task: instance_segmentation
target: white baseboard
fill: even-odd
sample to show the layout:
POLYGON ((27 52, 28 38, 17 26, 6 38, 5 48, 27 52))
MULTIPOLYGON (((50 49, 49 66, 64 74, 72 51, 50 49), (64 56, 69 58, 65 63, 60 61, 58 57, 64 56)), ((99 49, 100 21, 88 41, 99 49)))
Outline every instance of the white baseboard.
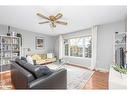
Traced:
POLYGON ((88 66, 79 64, 74 63, 70 63, 68 64, 76 65, 82 67, 86 67, 84 68, 92 69, 88 66))
POLYGON ((109 72, 109 70, 108 69, 100 68, 95 68, 95 70, 102 72, 109 72))

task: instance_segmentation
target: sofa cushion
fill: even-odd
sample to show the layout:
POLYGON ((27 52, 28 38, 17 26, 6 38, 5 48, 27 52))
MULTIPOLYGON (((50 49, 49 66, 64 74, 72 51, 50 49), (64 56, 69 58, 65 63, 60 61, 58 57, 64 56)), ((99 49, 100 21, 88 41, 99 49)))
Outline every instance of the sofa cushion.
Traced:
POLYGON ((39 55, 42 57, 40 58, 44 60, 47 59, 47 56, 48 55, 44 54, 39 55))
POLYGON ((44 75, 48 75, 52 73, 52 71, 50 71, 50 70, 47 66, 35 65, 29 64, 25 64, 23 65, 25 69, 26 69, 30 72, 37 78, 38 78, 44 75))
POLYGON ((31 64, 24 64, 23 67, 30 72, 37 78, 41 77, 43 74, 40 69, 41 68, 31 64))
MULTIPOLYGON (((19 81, 23 83, 24 83, 26 79, 27 82, 33 82, 31 81, 35 80, 35 78, 32 73, 31 73, 27 70, 15 62, 14 61, 11 65, 11 81, 12 79, 13 83, 19 83, 19 81), (18 79, 19 78, 21 79, 18 79)), ((18 85, 19 84, 17 84, 17 85, 18 85)))
POLYGON ((27 62, 18 58, 17 59, 16 57, 15 62, 21 66, 23 66, 23 64, 27 64, 25 63, 27 62))
POLYGON ((25 69, 29 71, 35 78, 38 78, 44 75, 50 74, 53 72, 51 71, 50 70, 47 66, 38 65, 34 65, 27 63, 26 65, 26 61, 22 60, 18 58, 17 59, 16 57, 15 62, 25 69))

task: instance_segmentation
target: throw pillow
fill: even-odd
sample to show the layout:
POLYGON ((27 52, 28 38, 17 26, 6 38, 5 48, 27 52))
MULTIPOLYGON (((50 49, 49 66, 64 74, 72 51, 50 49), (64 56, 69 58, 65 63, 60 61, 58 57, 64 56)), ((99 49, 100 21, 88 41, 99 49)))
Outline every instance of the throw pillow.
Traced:
POLYGON ((27 61, 26 57, 21 57, 21 60, 23 60, 27 62, 27 61))
POLYGON ((27 59, 27 62, 33 65, 34 65, 34 64, 33 60, 31 56, 27 56, 26 61, 27 59))
POLYGON ((43 74, 41 72, 40 67, 35 66, 37 65, 28 64, 24 64, 23 67, 27 70, 34 75, 35 78, 38 78, 42 76, 43 74))
POLYGON ((50 58, 48 59, 53 58, 53 53, 47 53, 47 58, 50 58))
POLYGON ((23 67, 34 75, 35 78, 38 78, 44 75, 48 75, 52 74, 52 70, 51 72, 50 69, 46 66, 37 65, 27 64, 23 64, 23 67))
POLYGON ((47 55, 45 54, 41 54, 41 59, 45 60, 47 57, 47 55))
POLYGON ((54 73, 46 66, 40 66, 40 69, 43 75, 48 75, 54 73))
POLYGON ((35 54, 35 55, 32 56, 32 59, 35 60, 41 60, 41 57, 40 56, 35 54))

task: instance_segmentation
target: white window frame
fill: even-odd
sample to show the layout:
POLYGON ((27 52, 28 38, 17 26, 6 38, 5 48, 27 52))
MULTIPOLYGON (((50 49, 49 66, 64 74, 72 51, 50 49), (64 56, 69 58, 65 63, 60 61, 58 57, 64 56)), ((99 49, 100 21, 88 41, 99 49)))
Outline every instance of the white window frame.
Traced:
MULTIPOLYGON (((91 41, 92 39, 92 35, 88 35, 86 36, 82 36, 69 38, 66 40, 69 40, 68 43, 68 55, 69 56, 65 55, 65 48, 64 49, 64 56, 67 57, 74 58, 78 58, 85 59, 83 58, 87 59, 91 59, 92 57, 91 58, 85 57, 85 46, 83 46, 83 56, 82 57, 74 56, 70 56, 70 43, 70 39, 83 38, 87 37, 91 37, 91 41)), ((65 47, 65 43, 64 46, 65 47)), ((64 40, 65 40, 65 39, 64 38, 64 40)))

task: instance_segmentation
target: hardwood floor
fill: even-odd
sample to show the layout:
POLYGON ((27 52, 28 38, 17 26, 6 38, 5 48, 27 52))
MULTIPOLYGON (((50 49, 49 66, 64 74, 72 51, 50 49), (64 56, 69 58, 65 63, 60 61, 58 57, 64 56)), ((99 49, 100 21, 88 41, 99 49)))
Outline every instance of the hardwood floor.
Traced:
MULTIPOLYGON (((8 87, 14 88, 12 84, 11 83, 11 75, 10 71, 6 71, 8 72, 4 72, 0 74, 0 79, 1 79, 1 75, 2 76, 2 80, 1 80, 0 81, 2 81, 2 83, 1 82, 0 85, 0 89, 2 89, 2 85, 3 82, 3 85, 6 85, 8 87)), ((4 87, 5 89, 7 88, 5 87, 4 87)))
POLYGON ((109 73, 107 72, 103 72, 95 71, 93 75, 87 83, 86 86, 82 89, 108 89, 108 83, 109 73))
MULTIPOLYGON (((93 75, 92 76, 83 89, 85 90, 89 90, 88 89, 90 90, 95 89, 108 89, 108 78, 109 74, 110 73, 106 72, 95 71, 93 75)), ((3 75, 3 79, 5 79, 5 81, 4 81, 6 85, 12 86, 12 88, 14 88, 12 84, 11 85, 10 72, 7 72, 2 74, 3 75)), ((0 84, 0 89, 2 89, 1 86, 0 84)))

